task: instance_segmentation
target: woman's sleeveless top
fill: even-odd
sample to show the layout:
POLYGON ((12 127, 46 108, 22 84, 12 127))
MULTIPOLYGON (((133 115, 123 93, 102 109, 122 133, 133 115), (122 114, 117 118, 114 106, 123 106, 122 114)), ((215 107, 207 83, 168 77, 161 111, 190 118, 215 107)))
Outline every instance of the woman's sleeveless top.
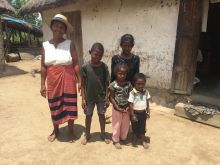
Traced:
POLYGON ((54 44, 52 44, 48 41, 44 42, 43 44, 45 55, 44 62, 46 66, 55 65, 68 65, 72 64, 72 58, 70 50, 70 46, 71 42, 70 40, 65 40, 57 45, 57 48, 55 48, 54 44))

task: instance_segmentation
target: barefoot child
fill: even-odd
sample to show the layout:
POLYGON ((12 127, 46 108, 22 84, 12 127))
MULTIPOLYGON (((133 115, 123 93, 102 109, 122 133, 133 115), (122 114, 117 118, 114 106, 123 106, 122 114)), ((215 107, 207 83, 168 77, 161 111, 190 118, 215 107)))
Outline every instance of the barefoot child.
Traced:
MULTIPOLYGON (((120 46, 122 50, 121 54, 119 55, 114 55, 111 60, 111 82, 113 82, 116 78, 114 74, 114 69, 116 65, 120 63, 124 63, 127 64, 128 68, 128 72, 126 78, 126 80, 131 82, 132 83, 133 78, 136 73, 139 73, 140 61, 140 60, 139 56, 133 54, 131 51, 134 45, 134 37, 130 34, 126 34, 122 36, 120 42, 120 46)), ((108 119, 112 116, 107 116, 104 118, 108 119)))
POLYGON ((105 133, 105 117, 104 115, 106 111, 106 109, 109 105, 108 96, 108 89, 110 77, 107 65, 101 61, 102 57, 103 57, 104 49, 103 45, 100 43, 95 43, 89 52, 91 56, 91 60, 83 65, 81 69, 82 85, 81 89, 82 95, 82 107, 86 116, 85 123, 86 127, 86 131, 85 136, 81 143, 85 146, 90 138, 90 131, 93 113, 93 112, 95 105, 96 105, 98 113, 101 130, 101 139, 105 141, 106 143, 110 143, 110 140, 106 138, 105 133))
POLYGON ((145 87, 146 83, 146 77, 143 73, 139 73, 134 76, 134 82, 133 80, 134 86, 134 87, 132 91, 130 92, 128 101, 129 101, 130 106, 131 118, 132 122, 133 138, 133 143, 134 145, 137 138, 138 137, 140 137, 142 142, 143 147, 146 149, 149 147, 145 139, 146 126, 146 122, 147 118, 150 118, 150 116, 149 102, 150 96, 148 91, 147 91, 145 87))
POLYGON ((114 75, 115 73, 116 80, 111 83, 109 87, 110 93, 110 100, 113 106, 112 115, 112 129, 113 127, 112 139, 116 149, 121 149, 120 140, 122 141, 126 141, 129 128, 130 119, 129 114, 129 105, 128 101, 129 93, 132 89, 132 84, 128 81, 126 81, 126 77, 128 72, 128 67, 125 63, 120 63, 115 66, 114 71, 114 75))
MULTIPOLYGON (((122 50, 120 55, 115 55, 112 57, 111 64, 111 81, 112 83, 115 79, 116 78, 114 74, 114 69, 116 65, 120 63, 124 63, 127 64, 128 68, 128 72, 126 78, 126 80, 132 83, 133 86, 133 78, 136 73, 139 73, 140 64, 140 60, 139 56, 135 55, 131 52, 134 45, 134 37, 130 34, 126 34, 122 36, 120 42, 120 46, 122 50)), ((106 118, 108 117, 107 115, 106 118)))

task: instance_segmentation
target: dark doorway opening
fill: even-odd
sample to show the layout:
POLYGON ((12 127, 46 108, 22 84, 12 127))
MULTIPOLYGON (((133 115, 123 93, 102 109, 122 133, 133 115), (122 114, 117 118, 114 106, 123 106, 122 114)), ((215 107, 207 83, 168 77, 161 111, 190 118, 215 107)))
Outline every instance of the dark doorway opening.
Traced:
POLYGON ((199 52, 198 56, 197 61, 196 77, 195 82, 193 94, 193 101, 206 103, 218 105, 220 106, 220 20, 219 22, 220 16, 220 3, 210 3, 209 6, 208 18, 207 27, 207 32, 202 32, 200 36, 199 48, 199 52))
POLYGON ((73 27, 74 28, 73 33, 69 34, 68 35, 67 37, 71 39, 74 43, 75 44, 78 55, 79 64, 82 65, 83 63, 83 45, 82 34, 82 30, 81 23, 82 25, 81 21, 82 23, 81 16, 81 11, 73 11, 71 12, 66 12, 62 13, 68 18, 68 20, 73 27))

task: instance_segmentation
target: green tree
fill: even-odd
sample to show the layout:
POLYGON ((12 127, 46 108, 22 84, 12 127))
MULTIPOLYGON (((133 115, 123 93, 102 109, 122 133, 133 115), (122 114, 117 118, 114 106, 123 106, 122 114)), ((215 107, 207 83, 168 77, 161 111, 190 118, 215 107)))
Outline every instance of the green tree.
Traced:
POLYGON ((29 0, 9 0, 9 2, 16 10, 17 11, 13 14, 10 14, 10 16, 12 16, 16 18, 21 19, 30 23, 37 26, 41 26, 41 20, 39 19, 40 15, 39 13, 33 13, 25 15, 21 15, 19 12, 19 9, 29 0))

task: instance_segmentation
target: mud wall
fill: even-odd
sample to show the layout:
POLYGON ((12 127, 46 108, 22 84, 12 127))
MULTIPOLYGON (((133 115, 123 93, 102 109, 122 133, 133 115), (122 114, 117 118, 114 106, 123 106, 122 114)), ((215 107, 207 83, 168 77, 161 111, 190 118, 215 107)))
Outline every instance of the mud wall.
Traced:
POLYGON ((103 59, 110 67, 111 57, 115 54, 120 53, 119 41, 121 36, 126 33, 131 33, 135 38, 135 45, 133 49, 134 53, 140 56, 141 60, 141 71, 149 76, 148 86, 160 88, 169 89, 171 85, 172 70, 175 45, 177 23, 179 4, 179 0, 110 0, 79 0, 79 1, 71 5, 45 11, 42 16, 43 18, 43 24, 44 40, 48 40, 51 35, 50 29, 48 26, 50 20, 55 14, 63 12, 80 10, 82 18, 83 57, 86 62, 90 57, 88 53, 91 46, 94 42, 102 42, 105 48, 105 55, 103 59))

